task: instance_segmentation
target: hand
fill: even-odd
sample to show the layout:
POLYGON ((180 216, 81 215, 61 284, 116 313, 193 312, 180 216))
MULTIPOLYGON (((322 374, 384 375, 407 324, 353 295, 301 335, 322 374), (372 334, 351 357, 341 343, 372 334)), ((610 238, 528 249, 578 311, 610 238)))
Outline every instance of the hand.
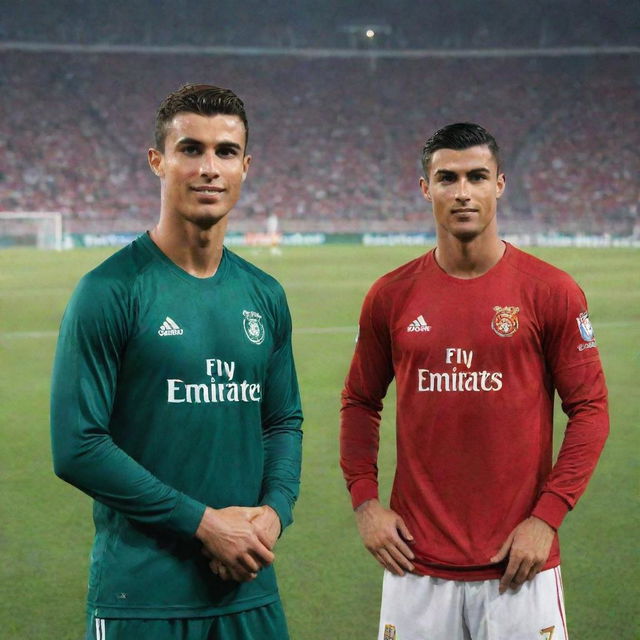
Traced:
POLYGON ((509 559, 507 568, 499 583, 499 594, 504 593, 508 588, 516 589, 527 580, 532 580, 542 569, 548 558, 550 550, 555 534, 555 530, 543 520, 532 516, 520 523, 510 534, 497 554, 489 560, 493 563, 501 562, 508 555, 509 559))
POLYGON ((265 505, 257 508, 258 512, 252 517, 251 522, 258 532, 260 538, 265 541, 266 546, 272 551, 281 533, 281 523, 277 513, 271 506, 265 505))
POLYGON ((222 578, 243 582, 255 579, 259 570, 273 562, 274 556, 269 547, 269 540, 263 532, 252 524, 252 519, 259 515, 263 507, 229 507, 218 510, 207 507, 196 533, 196 537, 203 543, 203 554, 211 559, 210 568, 222 578))
MULTIPOLYGON (((226 581, 231 581, 235 579, 232 576, 229 568, 216 558, 212 558, 209 564, 211 571, 218 576, 221 580, 226 581)), ((253 574, 251 579, 257 578, 257 574, 253 574)))
POLYGON ((365 546, 385 569, 396 575, 403 576, 405 571, 414 572, 414 567, 411 561, 415 556, 409 546, 414 540, 402 518, 392 510, 383 508, 378 500, 373 499, 365 502, 357 507, 355 511, 359 531, 365 546))

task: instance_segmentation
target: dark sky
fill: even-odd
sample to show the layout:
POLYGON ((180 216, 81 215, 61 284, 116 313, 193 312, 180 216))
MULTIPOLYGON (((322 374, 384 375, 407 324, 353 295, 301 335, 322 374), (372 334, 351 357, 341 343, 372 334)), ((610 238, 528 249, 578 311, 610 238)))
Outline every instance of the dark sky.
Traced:
POLYGON ((64 42, 93 42, 145 44, 236 44, 240 46, 350 46, 342 27, 350 23, 382 22, 392 31, 386 41, 377 43, 389 47, 429 48, 435 46, 465 47, 470 46, 593 46, 638 45, 640 30, 640 3, 636 0, 369 0, 300 0, 288 2, 281 0, 63 0, 4 0, 0 39, 64 42))

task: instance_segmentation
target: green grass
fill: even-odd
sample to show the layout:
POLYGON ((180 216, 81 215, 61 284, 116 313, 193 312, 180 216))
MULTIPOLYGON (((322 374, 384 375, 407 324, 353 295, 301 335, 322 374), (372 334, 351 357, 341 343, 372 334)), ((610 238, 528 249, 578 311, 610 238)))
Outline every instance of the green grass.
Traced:
MULTIPOLYGON (((77 279, 111 252, 104 250, 77 250, 60 254, 27 250, 0 251, 0 467, 2 479, 0 532, 1 566, 0 630, 5 639, 47 638, 81 640, 88 556, 92 533, 89 498, 54 477, 51 469, 48 424, 48 387, 57 326, 63 309, 77 279)), ((338 464, 338 410, 340 389, 352 352, 358 313, 364 293, 376 277, 419 254, 418 248, 335 247, 286 249, 282 258, 244 249, 241 253, 280 279, 287 291, 295 326, 294 343, 306 417, 302 493, 296 511, 296 521, 277 546, 279 580, 294 640, 357 640, 376 637, 381 571, 360 543, 338 464)), ((640 358, 640 301, 637 282, 640 252, 622 249, 539 249, 535 254, 571 272, 586 292, 607 375, 611 404, 612 434, 587 493, 562 526, 563 570, 571 638, 582 640, 635 640, 638 626, 637 517, 639 395, 637 389, 640 358)), ((393 470, 393 397, 386 405, 380 461, 382 492, 387 497, 393 470)), ((564 422, 559 414, 557 428, 559 438, 564 422)))

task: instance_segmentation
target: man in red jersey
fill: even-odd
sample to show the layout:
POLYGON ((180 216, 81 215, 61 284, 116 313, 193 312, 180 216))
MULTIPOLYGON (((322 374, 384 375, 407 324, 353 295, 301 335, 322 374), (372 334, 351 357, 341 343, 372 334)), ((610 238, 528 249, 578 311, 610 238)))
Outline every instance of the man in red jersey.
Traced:
POLYGON ((341 429, 341 463, 364 544, 385 569, 378 640, 498 640, 567 638, 559 564, 558 527, 585 489, 608 434, 607 391, 583 292, 567 274, 500 240, 496 220, 497 201, 506 187, 495 139, 478 124, 460 123, 441 128, 424 145, 420 186, 426 200, 432 203, 437 232, 437 248, 380 278, 366 295, 360 318, 358 342, 342 396, 341 429), (397 389, 397 466, 389 510, 378 501, 377 470, 378 432, 383 398, 394 376, 397 389), (569 420, 557 462, 552 461, 553 400, 556 389, 569 420))

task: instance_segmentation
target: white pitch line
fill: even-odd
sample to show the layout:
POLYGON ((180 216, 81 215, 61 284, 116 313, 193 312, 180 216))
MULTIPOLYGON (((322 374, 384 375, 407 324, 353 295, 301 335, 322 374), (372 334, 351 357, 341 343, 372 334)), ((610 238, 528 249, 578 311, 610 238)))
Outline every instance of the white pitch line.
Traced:
POLYGON ((39 297, 45 295, 62 295, 69 296, 73 290, 73 286, 68 287, 48 288, 30 288, 12 289, 0 290, 0 298, 10 298, 23 297, 30 298, 39 297))
POLYGON ((19 331, 15 332, 6 332, 0 333, 0 339, 33 339, 50 338, 57 337, 59 331, 24 331, 22 332, 19 331))

